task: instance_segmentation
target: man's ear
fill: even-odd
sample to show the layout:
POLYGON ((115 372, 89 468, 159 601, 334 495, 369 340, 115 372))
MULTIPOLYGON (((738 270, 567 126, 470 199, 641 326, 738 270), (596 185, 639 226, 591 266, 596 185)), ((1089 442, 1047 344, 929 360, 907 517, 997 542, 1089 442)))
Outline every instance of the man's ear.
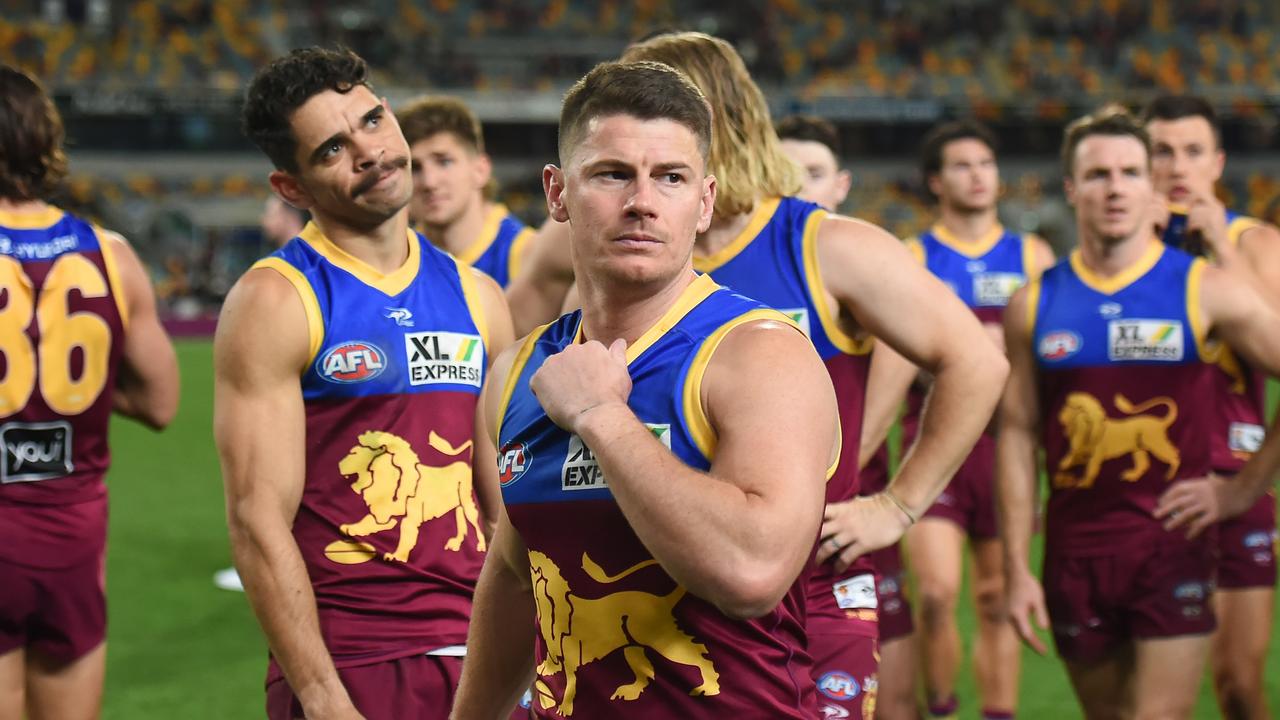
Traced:
POLYGON ((699 220, 697 227, 697 232, 702 233, 708 230, 712 221, 714 214, 717 191, 717 182, 715 176, 709 174, 703 180, 703 190, 701 198, 701 210, 699 220))
POLYGON ((1075 207, 1075 187, 1071 177, 1066 177, 1063 181, 1064 195, 1069 206, 1075 207))
POLYGON ((290 173, 280 170, 275 170, 269 174, 269 183, 272 188, 286 203, 300 210, 310 210, 314 205, 314 200, 297 179, 290 173))
POLYGON ((850 170, 840 170, 836 176, 836 187, 837 201, 831 210, 834 212, 838 211, 840 205, 844 203, 847 198, 851 188, 852 176, 850 170))
POLYGON ((476 155, 476 161, 474 165, 476 186, 482 188, 490 183, 492 176, 492 162, 490 156, 484 153, 480 153, 476 155))
POLYGON ((565 188, 564 179, 564 170, 552 164, 547 164, 543 170, 543 185, 547 203, 549 216, 556 221, 562 223, 569 221, 569 214, 564 201, 565 188))

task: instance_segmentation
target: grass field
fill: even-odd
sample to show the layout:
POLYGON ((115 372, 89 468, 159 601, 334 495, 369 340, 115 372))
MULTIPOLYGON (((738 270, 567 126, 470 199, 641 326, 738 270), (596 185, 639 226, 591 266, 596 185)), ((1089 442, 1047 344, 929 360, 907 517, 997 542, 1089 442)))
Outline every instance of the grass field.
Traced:
MULTIPOLYGON (((264 643, 243 595, 214 589, 211 573, 229 563, 220 479, 212 438, 211 345, 206 341, 186 341, 177 345, 183 376, 182 406, 178 417, 166 434, 156 435, 132 423, 118 420, 113 427, 114 466, 109 479, 112 501, 108 572, 110 622, 104 719, 111 720, 143 720, 180 717, 185 720, 263 718, 262 680, 267 656, 264 643)), ((1080 716, 1059 662, 1025 651, 1020 714, 1026 717, 1069 718, 1080 716)), ((1269 664, 1268 692, 1273 709, 1280 709, 1280 643, 1273 643, 1269 664)), ((962 718, 976 717, 978 708, 971 678, 965 673, 959 689, 962 718)), ((1197 711, 1198 719, 1218 716, 1205 685, 1197 711)), ((961 619, 962 627, 972 627, 973 617, 966 606, 961 619)))

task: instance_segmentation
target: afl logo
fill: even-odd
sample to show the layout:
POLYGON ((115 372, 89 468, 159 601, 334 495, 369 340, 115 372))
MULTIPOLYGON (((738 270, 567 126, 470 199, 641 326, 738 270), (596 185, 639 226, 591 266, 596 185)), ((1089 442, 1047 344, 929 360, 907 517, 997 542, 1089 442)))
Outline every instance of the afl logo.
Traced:
POLYGON ((848 701, 857 697, 860 691, 859 683, 850 674, 840 671, 834 671, 823 674, 819 679, 817 685, 822 694, 831 699, 839 701, 848 701))
POLYGON ((382 373, 386 366, 387 356, 381 349, 370 343, 362 341, 352 341, 331 347, 321 357, 316 366, 319 373, 324 379, 332 382, 346 384, 363 382, 373 379, 382 373))
POLYGON ((1042 338, 1039 344, 1038 353, 1042 359, 1050 361, 1063 360, 1077 353, 1081 346, 1082 342, 1079 335, 1071 331, 1062 330, 1049 333, 1042 338))
POLYGON ((520 479, 527 470, 531 463, 531 458, 524 443, 513 443, 505 446, 500 450, 497 458, 500 484, 504 487, 508 486, 520 479))

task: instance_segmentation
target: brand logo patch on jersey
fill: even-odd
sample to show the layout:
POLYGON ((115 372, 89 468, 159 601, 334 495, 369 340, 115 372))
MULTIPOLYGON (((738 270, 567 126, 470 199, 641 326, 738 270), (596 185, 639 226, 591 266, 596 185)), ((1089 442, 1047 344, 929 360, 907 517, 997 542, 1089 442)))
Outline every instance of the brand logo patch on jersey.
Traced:
POLYGON ((973 289, 975 304, 979 306, 989 306, 1002 307, 1008 304, 1009 299, 1015 291, 1025 283, 1025 276, 1020 273, 981 273, 973 276, 973 289))
MULTIPOLYGON (((593 452, 583 442, 579 436, 571 434, 565 461, 562 467, 562 490, 569 491, 598 489, 607 487, 607 482, 593 452)), ((646 426, 666 448, 671 449, 671 427, 669 423, 645 423, 646 426)))
POLYGON ((842 609, 876 609, 878 605, 875 580, 873 574, 862 574, 837 582, 833 586, 833 590, 838 606, 842 609))
POLYGON ((986 262, 979 260, 971 260, 966 262, 965 269, 967 273, 972 274, 982 273, 986 271, 987 267, 986 262))
POLYGON ((1176 320, 1156 319, 1126 319, 1108 321, 1108 359, 1114 360, 1181 361, 1184 356, 1184 343, 1182 323, 1176 320))
POLYGON ((1205 599, 1207 595, 1207 590, 1203 583, 1193 581, 1184 583, 1177 586, 1174 591, 1174 595, 1175 599, 1183 601, 1201 601, 1205 599))
POLYGON ((482 383, 484 364, 484 348, 479 335, 448 332, 419 332, 405 334, 405 345, 409 368, 410 384, 415 386, 433 384, 459 384, 480 387, 482 383))
POLYGON ((1098 310, 1101 316, 1107 318, 1112 318, 1119 317, 1124 310, 1120 304, 1113 302, 1106 302, 1098 305, 1098 310))
POLYGON ((1237 422, 1232 422, 1229 427, 1228 440, 1229 449, 1233 452, 1255 453, 1259 451, 1265 439, 1266 428, 1256 424, 1237 422))
POLYGON ((822 716, 824 720, 836 720, 851 717, 850 711, 840 706, 824 704, 821 710, 822 716))
POLYGON ((413 315, 411 311, 406 308, 390 307, 386 307, 384 317, 393 320, 397 326, 406 327, 414 327, 413 315))
POLYGON ((1046 361, 1058 361, 1063 360, 1077 353, 1082 345, 1082 339, 1077 333, 1067 330, 1058 330, 1046 334, 1041 340, 1037 349, 1039 356, 1046 361))
POLYGON ((790 308, 778 310, 787 316, 804 332, 806 336, 811 336, 809 316, 807 308, 790 308))
POLYGON ((823 674, 818 680, 817 685, 820 692, 828 698, 839 701, 850 701, 857 697, 861 689, 856 679, 851 675, 842 671, 833 671, 823 674))
POLYGON ((333 346, 322 354, 316 366, 319 373, 323 378, 329 381, 346 384, 363 382, 373 379, 382 373, 386 366, 387 356, 379 347, 364 341, 352 341, 333 346))
POLYGON ((1256 531, 1246 535, 1242 540, 1243 546, 1247 548, 1266 548, 1271 546, 1273 542, 1273 533, 1266 531, 1256 531))
POLYGON ((73 471, 72 450, 72 427, 65 421, 34 423, 10 423, 0 426, 0 443, 3 447, 4 458, 0 466, 0 483, 30 482, 65 477, 73 471))
POLYGON ((532 459, 524 443, 515 442, 503 446, 499 451, 497 460, 500 484, 504 487, 508 486, 520 479, 525 473, 531 464, 532 459))

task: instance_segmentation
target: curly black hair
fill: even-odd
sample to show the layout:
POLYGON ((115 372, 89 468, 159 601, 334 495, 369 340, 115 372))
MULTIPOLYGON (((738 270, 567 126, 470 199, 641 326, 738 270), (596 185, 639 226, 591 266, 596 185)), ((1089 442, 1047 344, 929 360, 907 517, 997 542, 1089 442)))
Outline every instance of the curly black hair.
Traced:
POLYGON ((278 170, 297 172, 299 168, 296 156, 297 142, 290 124, 290 116, 311 97, 326 90, 346 93, 360 85, 373 89, 367 80, 368 70, 366 62, 352 51, 341 47, 334 49, 310 47, 292 50, 287 56, 278 58, 257 72, 246 89, 242 113, 242 130, 268 157, 278 170))

